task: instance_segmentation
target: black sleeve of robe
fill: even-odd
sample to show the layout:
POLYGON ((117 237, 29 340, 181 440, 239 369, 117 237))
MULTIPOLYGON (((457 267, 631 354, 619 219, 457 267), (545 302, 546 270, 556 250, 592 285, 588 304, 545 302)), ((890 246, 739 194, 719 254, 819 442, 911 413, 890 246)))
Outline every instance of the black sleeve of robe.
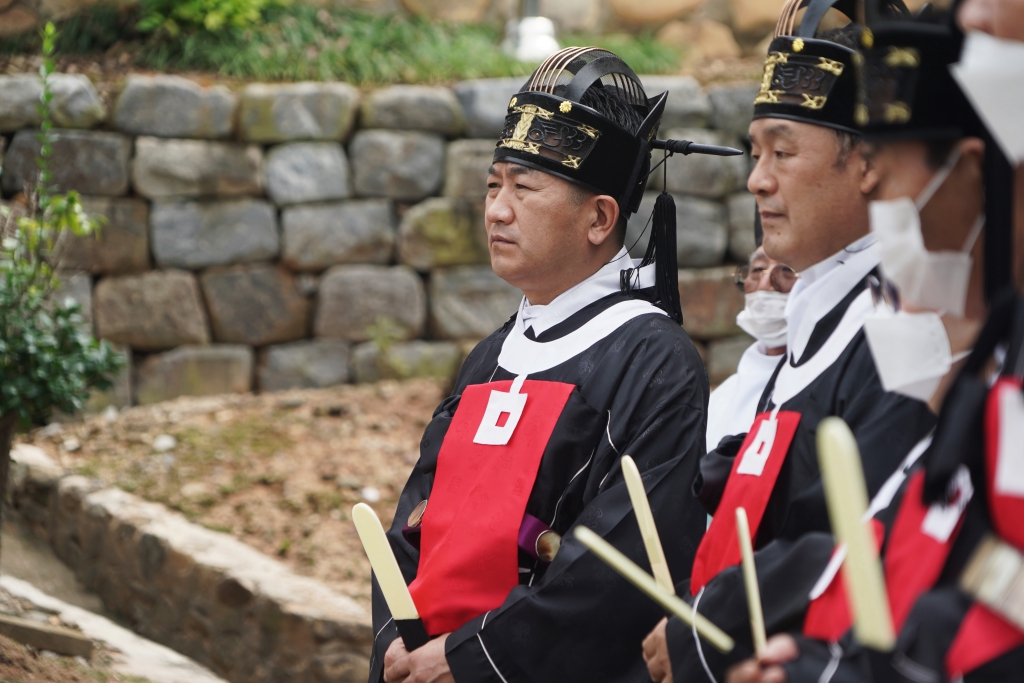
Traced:
MULTIPOLYGON (((642 474, 671 570, 679 579, 688 575, 706 524, 705 512, 688 492, 704 448, 708 388, 706 374, 694 347, 679 327, 653 316, 635 319, 591 355, 589 351, 563 365, 584 368, 588 375, 577 382, 582 396, 595 406, 602 395, 610 401, 600 406, 608 415, 607 436, 597 447, 580 493, 582 510, 570 526, 585 524, 649 571, 649 566, 619 467, 620 455, 632 454, 642 474)), ((661 609, 589 552, 567 532, 556 559, 533 584, 515 587, 500 607, 468 623, 450 635, 446 645, 448 663, 457 683, 532 681, 637 681, 646 673, 640 642, 664 614, 661 609)), ((494 369, 502 338, 498 333, 480 344, 467 360, 452 396, 440 406, 421 443, 421 456, 401 497, 389 537, 407 582, 415 579, 419 553, 401 537, 401 522, 419 501, 429 496, 438 450, 464 386, 506 377, 494 369)), ((384 653, 397 634, 386 606, 376 590, 373 598, 375 638, 370 683, 381 681, 384 653)), ((545 380, 545 372, 531 377, 545 380)))
MULTIPOLYGON (((675 618, 669 620, 666 636, 674 681, 702 681, 707 679, 700 655, 718 681, 724 681, 728 667, 752 656, 754 651, 744 582, 740 567, 733 566, 718 574, 706 587, 697 604, 698 611, 731 636, 737 644, 731 653, 723 654, 705 641, 700 641, 699 651, 690 626, 675 618)), ((811 590, 824 570, 834 549, 834 540, 830 534, 807 534, 796 541, 778 540, 755 553, 755 562, 761 594, 766 630, 769 635, 801 629, 811 590)), ((688 585, 682 594, 689 593, 688 585)))
POLYGON ((730 474, 735 458, 747 435, 747 433, 736 435, 731 435, 724 437, 716 448, 708 453, 701 461, 699 470, 693 485, 693 493, 710 516, 714 515, 720 501, 730 474))

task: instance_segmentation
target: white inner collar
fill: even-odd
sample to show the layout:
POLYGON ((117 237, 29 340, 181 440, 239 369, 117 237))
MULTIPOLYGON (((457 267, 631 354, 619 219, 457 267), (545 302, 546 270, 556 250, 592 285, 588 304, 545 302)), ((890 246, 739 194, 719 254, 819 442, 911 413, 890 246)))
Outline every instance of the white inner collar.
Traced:
POLYGON ((791 291, 785 310, 788 328, 787 340, 788 352, 794 362, 801 360, 812 332, 818 321, 835 308, 849 293, 879 262, 874 235, 869 234, 855 241, 836 254, 801 272, 799 278, 791 291))
MULTIPOLYGON (((594 274, 558 296, 547 305, 533 305, 523 296, 516 323, 522 333, 531 327, 537 337, 593 302, 620 291, 620 271, 637 267, 640 262, 629 257, 627 250, 623 246, 614 259, 604 265, 594 274)), ((640 287, 649 287, 654 285, 654 270, 653 266, 642 269, 640 277, 640 287)))

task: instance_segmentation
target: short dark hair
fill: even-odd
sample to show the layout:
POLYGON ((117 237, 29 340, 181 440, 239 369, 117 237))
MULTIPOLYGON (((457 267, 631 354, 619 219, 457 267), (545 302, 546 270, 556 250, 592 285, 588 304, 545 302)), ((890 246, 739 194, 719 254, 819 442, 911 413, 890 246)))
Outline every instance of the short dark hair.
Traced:
POLYGON ((853 134, 847 131, 836 129, 831 129, 834 135, 838 147, 838 151, 834 166, 840 170, 845 168, 850 155, 862 140, 862 136, 853 134))
MULTIPOLYGON (((631 133, 637 134, 643 121, 639 112, 631 105, 623 99, 612 89, 595 84, 586 90, 580 99, 580 103, 595 110, 631 133)), ((580 205, 590 197, 595 196, 593 192, 570 182, 569 200, 576 205, 580 205)), ((620 245, 624 244, 628 219, 622 206, 620 206, 620 213, 615 230, 615 236, 620 245)))
POLYGON ((924 140, 926 147, 926 162, 931 170, 938 170, 946 162, 952 150, 959 140, 952 138, 933 138, 924 140))

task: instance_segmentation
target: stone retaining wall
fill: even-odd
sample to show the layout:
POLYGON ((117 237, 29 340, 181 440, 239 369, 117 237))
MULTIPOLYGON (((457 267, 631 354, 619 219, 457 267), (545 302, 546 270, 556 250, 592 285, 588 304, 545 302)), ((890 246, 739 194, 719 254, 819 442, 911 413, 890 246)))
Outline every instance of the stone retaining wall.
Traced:
MULTIPOLYGON (((451 87, 393 86, 366 93, 344 83, 250 84, 233 91, 172 76, 130 76, 108 110, 85 75, 56 75, 52 169, 57 188, 82 192, 88 209, 108 218, 100 239, 75 239, 62 254, 69 294, 81 302, 96 335, 120 346, 131 362, 114 391, 93 401, 93 407, 235 391, 311 387, 390 376, 452 373, 468 344, 492 332, 516 309, 521 295, 490 272, 482 217, 485 174, 517 79, 470 80, 451 87)), ((726 262, 745 258, 752 248, 753 199, 744 189, 750 159, 690 156, 671 159, 666 181, 677 202, 678 244, 685 327, 701 345, 718 382, 738 359, 734 315, 743 307, 726 262)), ((749 121, 756 85, 725 86, 706 92, 690 77, 645 76, 649 91, 670 90, 662 135, 736 146, 749 121)), ((33 75, 0 76, 0 190, 12 202, 35 174, 38 83, 33 75)), ((640 235, 663 179, 658 174, 640 213, 629 222, 629 244, 640 235)), ((644 237, 631 250, 638 256, 647 248, 644 237)))
POLYGON ((57 555, 72 568, 84 586, 98 594, 106 608, 144 636, 190 657, 233 683, 362 683, 367 679, 373 635, 369 614, 351 599, 310 578, 298 576, 279 563, 231 537, 190 523, 181 515, 115 488, 104 488, 82 476, 68 476, 38 448, 22 444, 12 452, 11 504, 37 533, 49 541, 57 555))

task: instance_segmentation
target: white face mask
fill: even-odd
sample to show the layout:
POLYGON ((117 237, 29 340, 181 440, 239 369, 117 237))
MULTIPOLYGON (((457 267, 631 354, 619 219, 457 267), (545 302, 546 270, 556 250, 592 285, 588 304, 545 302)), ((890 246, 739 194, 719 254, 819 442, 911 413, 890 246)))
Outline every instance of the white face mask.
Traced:
POLYGON ((946 330, 939 315, 933 312, 911 313, 904 311, 894 312, 886 306, 881 306, 871 315, 865 319, 864 330, 882 385, 884 389, 926 402, 934 395, 942 379, 961 356, 953 358, 946 330))
POLYGON ((871 202, 869 206, 871 230, 877 236, 882 273, 897 289, 901 299, 917 307, 939 311, 963 318, 971 269, 973 262, 970 252, 984 224, 984 217, 979 217, 972 229, 961 251, 932 252, 925 248, 921 230, 920 211, 953 170, 961 156, 958 146, 915 201, 905 197, 893 200, 871 202))
POLYGON ((905 311, 893 312, 888 306, 881 306, 864 320, 864 331, 883 389, 921 400, 928 401, 939 387, 939 383, 952 366, 952 353, 949 349, 949 340, 938 313, 909 313, 905 311))
POLYGON ((1024 128, 1020 124, 1020 116, 1024 109, 1024 43, 996 38, 982 32, 971 32, 966 37, 960 62, 950 66, 952 74, 1013 165, 1024 163, 1024 128))
POLYGON ((788 295, 774 291, 759 290, 745 295, 745 308, 737 316, 737 325, 743 330, 762 343, 768 348, 776 348, 786 345, 787 322, 784 314, 788 295))

